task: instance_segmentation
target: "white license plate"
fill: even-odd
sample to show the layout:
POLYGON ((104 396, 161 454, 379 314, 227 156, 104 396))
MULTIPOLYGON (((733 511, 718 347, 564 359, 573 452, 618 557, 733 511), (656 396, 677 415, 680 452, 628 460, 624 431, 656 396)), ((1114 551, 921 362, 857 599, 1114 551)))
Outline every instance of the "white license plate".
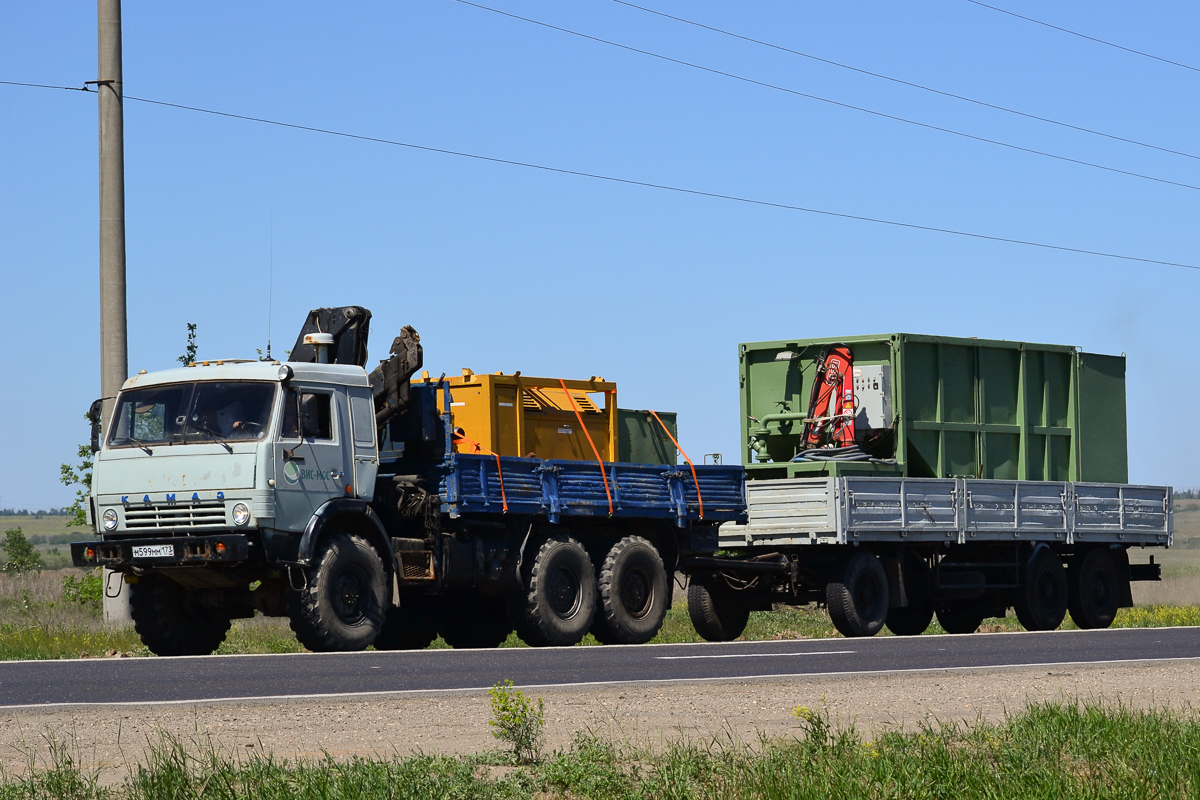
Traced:
POLYGON ((132 547, 132 558, 151 558, 174 557, 175 553, 175 549, 173 545, 169 544, 163 545, 137 546, 132 547))

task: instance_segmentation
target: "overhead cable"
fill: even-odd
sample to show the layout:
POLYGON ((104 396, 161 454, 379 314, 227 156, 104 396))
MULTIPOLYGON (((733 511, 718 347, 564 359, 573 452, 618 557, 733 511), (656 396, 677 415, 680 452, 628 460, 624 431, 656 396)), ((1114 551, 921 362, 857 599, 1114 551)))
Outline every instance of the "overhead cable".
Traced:
POLYGON ((466 0, 453 0, 458 3, 614 47, 754 85, 926 129, 945 133, 971 140, 1060 161, 1173 186, 1200 191, 1200 186, 1139 173, 1025 147, 895 115, 831 99, 690 62, 583 33, 466 0))
POLYGON ((1187 158, 1200 160, 1200 155, 1177 150, 1073 124, 977 99, 836 61, 685 18, 670 14, 625 0, 611 0, 615 3, 716 33, 854 72, 987 108, 1093 135, 1187 158))
POLYGON ((1196 72, 1200 72, 1200 68, 1114 43, 1049 23, 976 0, 967 0, 967 2, 1020 19, 1065 33, 1113 48, 1196 72))

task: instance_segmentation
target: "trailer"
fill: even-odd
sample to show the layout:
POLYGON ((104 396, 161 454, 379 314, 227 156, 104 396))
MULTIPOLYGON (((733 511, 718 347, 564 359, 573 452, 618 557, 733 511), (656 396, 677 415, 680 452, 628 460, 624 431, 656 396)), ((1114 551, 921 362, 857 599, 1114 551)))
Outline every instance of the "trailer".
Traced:
POLYGON ((924 632, 935 615, 947 633, 972 633, 986 617, 1004 616, 1010 606, 1028 630, 1055 630, 1068 613, 1080 628, 1109 627, 1119 608, 1132 605, 1130 581, 1162 579, 1159 563, 1130 563, 1131 548, 1171 547, 1173 531, 1171 488, 1127 484, 1123 357, 1090 354, 1065 346, 896 334, 845 339, 791 340, 740 345, 748 520, 721 525, 718 543, 721 552, 684 558, 680 568, 692 575, 688 604, 695 627, 707 640, 722 641, 739 636, 751 611, 781 603, 826 605, 836 628, 845 636, 870 636, 885 627, 902 636, 924 632), (831 403, 839 394, 850 399, 842 408, 831 403), (812 448, 814 436, 827 444, 812 448))

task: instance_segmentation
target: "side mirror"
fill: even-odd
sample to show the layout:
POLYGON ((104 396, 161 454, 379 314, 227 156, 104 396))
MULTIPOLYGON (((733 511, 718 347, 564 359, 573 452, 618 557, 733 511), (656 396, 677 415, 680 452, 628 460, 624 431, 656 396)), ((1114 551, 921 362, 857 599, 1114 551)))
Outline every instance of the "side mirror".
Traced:
POLYGON ((85 415, 91 425, 91 432, 90 445, 92 453, 96 453, 100 448, 100 443, 103 399, 97 399, 91 405, 85 415))

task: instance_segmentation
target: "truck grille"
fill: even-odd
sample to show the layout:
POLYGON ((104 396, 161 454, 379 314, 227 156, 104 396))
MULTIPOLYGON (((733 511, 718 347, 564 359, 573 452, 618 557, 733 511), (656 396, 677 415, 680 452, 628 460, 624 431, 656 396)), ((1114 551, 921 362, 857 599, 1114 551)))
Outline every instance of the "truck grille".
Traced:
POLYGON ((226 523, 225 507, 223 501, 203 501, 196 503, 161 505, 140 505, 125 508, 125 529, 130 530, 142 530, 211 527, 224 527, 226 523))

